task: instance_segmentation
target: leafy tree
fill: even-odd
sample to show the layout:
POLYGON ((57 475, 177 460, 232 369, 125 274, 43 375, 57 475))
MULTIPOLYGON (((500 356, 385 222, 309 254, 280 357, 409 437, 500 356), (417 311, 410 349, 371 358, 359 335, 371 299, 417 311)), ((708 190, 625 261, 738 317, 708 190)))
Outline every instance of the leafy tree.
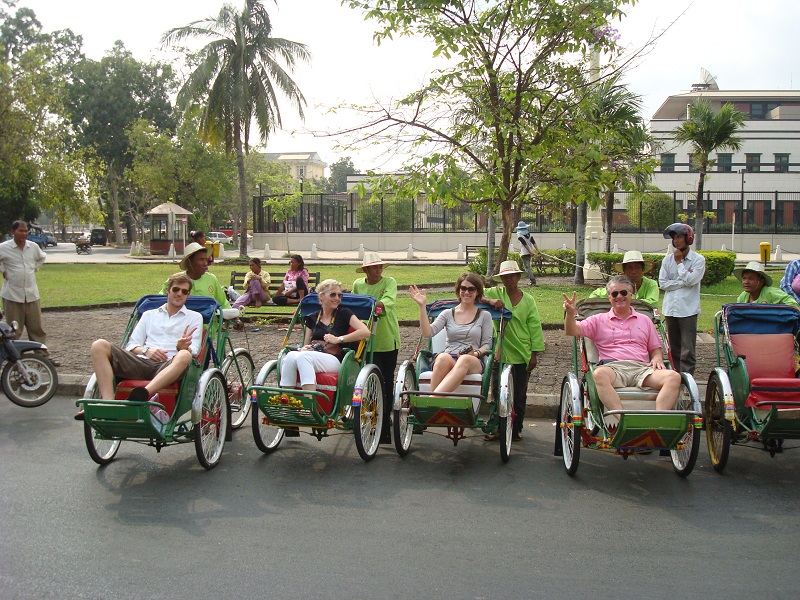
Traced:
POLYGON ((130 141, 127 133, 138 119, 143 119, 152 125, 156 131, 174 131, 175 123, 168 97, 174 88, 174 75, 171 65, 158 62, 145 63, 135 59, 119 40, 110 52, 99 61, 84 59, 75 65, 71 82, 67 85, 66 110, 81 148, 93 149, 105 169, 102 184, 111 208, 111 226, 115 232, 117 241, 122 241, 120 199, 127 204, 129 239, 136 239, 132 224, 137 211, 135 190, 128 188, 123 174, 131 167, 130 141))
POLYGON ((657 190, 645 192, 637 192, 628 195, 626 202, 626 211, 631 223, 638 225, 641 221, 641 226, 647 231, 661 231, 674 221, 674 202, 672 197, 657 190))
POLYGON ((692 162, 699 172, 696 202, 695 225, 695 246, 697 250, 702 249, 702 235, 704 211, 704 203, 703 194, 705 178, 709 169, 717 162, 709 157, 713 151, 729 149, 737 152, 741 146, 741 139, 735 135, 744 127, 745 115, 735 109, 732 104, 724 104, 716 114, 707 100, 697 100, 689 106, 689 118, 675 129, 674 138, 676 142, 690 144, 692 152, 692 162))
POLYGON ((358 221, 358 226, 360 231, 376 232, 381 231, 394 232, 411 230, 414 208, 413 201, 408 199, 395 196, 390 196, 382 198, 374 196, 368 200, 359 203, 356 213, 358 221))
POLYGON ((298 184, 282 165, 273 161, 266 161, 263 155, 250 155, 255 167, 252 171, 248 168, 248 173, 253 173, 253 182, 263 200, 263 205, 270 209, 274 220, 283 224, 285 236, 286 250, 289 254, 288 222, 295 216, 303 198, 298 184))
POLYGON ((347 192, 347 176, 358 173, 351 159, 348 155, 347 157, 341 158, 330 166, 330 174, 325 191, 329 193, 347 192))
MULTIPOLYGON (((168 31, 161 40, 167 47, 188 38, 201 38, 211 40, 199 53, 200 62, 184 83, 178 95, 178 104, 186 110, 196 102, 203 106, 199 129, 202 138, 213 143, 224 143, 227 151, 235 153, 238 173, 240 207, 239 221, 246 226, 248 213, 244 156, 249 150, 250 127, 254 118, 259 129, 261 140, 265 143, 272 132, 282 124, 277 95, 279 91, 291 101, 302 118, 305 101, 299 88, 289 74, 297 60, 307 61, 310 55, 305 45, 272 36, 272 23, 266 10, 259 0, 245 0, 241 12, 229 4, 224 5, 216 17, 195 21, 186 26, 168 31)), ((246 255, 247 246, 246 236, 240 236, 240 256, 246 255)))
POLYGON ((589 89, 584 59, 590 50, 615 52, 615 38, 608 34, 608 20, 622 16, 621 8, 630 0, 613 0, 591 3, 580 0, 500 0, 488 3, 477 0, 349 0, 350 7, 361 9, 380 26, 374 37, 379 43, 399 35, 420 36, 434 42, 434 55, 447 61, 422 86, 395 103, 368 108, 364 125, 348 130, 362 142, 381 140, 393 145, 409 145, 413 156, 403 170, 409 174, 400 180, 388 177, 376 182, 372 189, 390 191, 412 198, 424 192, 431 202, 453 205, 466 202, 478 205, 484 211, 501 214, 503 231, 497 260, 505 260, 514 227, 514 211, 534 196, 554 202, 582 201, 584 196, 565 193, 560 183, 584 178, 583 163, 566 159, 581 155, 592 138, 578 135, 577 108, 589 89))

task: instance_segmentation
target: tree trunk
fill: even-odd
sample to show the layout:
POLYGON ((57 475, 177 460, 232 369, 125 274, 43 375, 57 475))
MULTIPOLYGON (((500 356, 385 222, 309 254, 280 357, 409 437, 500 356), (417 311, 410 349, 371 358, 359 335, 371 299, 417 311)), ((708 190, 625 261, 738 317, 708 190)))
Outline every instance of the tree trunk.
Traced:
POLYGON ((121 244, 122 238, 122 230, 120 220, 118 191, 118 180, 113 168, 109 168, 108 176, 109 178, 109 185, 110 199, 112 211, 112 224, 115 234, 115 240, 117 244, 121 244))
POLYGON ((495 241, 496 228, 494 214, 489 213, 487 221, 487 259, 485 277, 490 278, 493 274, 494 271, 495 241))
POLYGON ((611 246, 613 222, 613 209, 615 198, 615 189, 610 189, 605 192, 606 221, 605 228, 605 252, 610 254, 612 246, 611 246))
POLYGON ((702 249, 702 238, 704 218, 704 204, 703 197, 704 185, 705 171, 701 169, 700 173, 697 191, 695 221, 695 249, 699 251, 702 249))
POLYGON ((508 255, 512 233, 515 229, 514 214, 513 207, 508 203, 503 203, 502 208, 502 213, 503 231, 498 252, 497 263, 499 263, 508 259, 508 255))
MULTIPOLYGON (((245 173, 244 156, 241 138, 241 131, 238 123, 238 119, 235 119, 234 130, 234 141, 239 184, 239 191, 240 201, 239 214, 240 228, 242 223, 247 223, 248 209, 245 173)), ((246 236, 240 236, 239 245, 240 257, 245 257, 247 254, 247 241, 246 236)))
POLYGON ((575 228, 576 263, 575 267, 574 284, 580 285, 584 284, 583 265, 585 261, 585 240, 587 217, 587 206, 585 202, 582 202, 577 205, 577 212, 575 228))

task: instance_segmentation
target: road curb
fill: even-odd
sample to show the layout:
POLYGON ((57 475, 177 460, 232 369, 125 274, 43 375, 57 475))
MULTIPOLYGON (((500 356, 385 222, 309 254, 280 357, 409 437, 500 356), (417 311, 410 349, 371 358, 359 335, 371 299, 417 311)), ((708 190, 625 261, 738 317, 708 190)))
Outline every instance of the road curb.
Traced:
POLYGON ((91 376, 68 374, 59 374, 58 379, 57 395, 78 398, 82 398, 86 387, 91 376))

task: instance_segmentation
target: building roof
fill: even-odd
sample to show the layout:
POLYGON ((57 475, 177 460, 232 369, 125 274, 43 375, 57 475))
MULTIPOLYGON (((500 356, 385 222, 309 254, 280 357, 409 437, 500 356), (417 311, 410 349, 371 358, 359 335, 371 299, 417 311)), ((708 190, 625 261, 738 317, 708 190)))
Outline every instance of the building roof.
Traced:
POLYGON ((280 153, 263 153, 263 155, 267 161, 282 162, 316 163, 324 166, 328 166, 320 157, 317 152, 284 152, 280 153))
POLYGON ((716 104, 743 102, 778 102, 784 104, 800 103, 800 91, 794 90, 725 90, 719 91, 705 90, 703 91, 695 91, 669 96, 653 115, 653 120, 663 119, 676 120, 682 120, 686 118, 686 107, 697 99, 702 98, 716 104))

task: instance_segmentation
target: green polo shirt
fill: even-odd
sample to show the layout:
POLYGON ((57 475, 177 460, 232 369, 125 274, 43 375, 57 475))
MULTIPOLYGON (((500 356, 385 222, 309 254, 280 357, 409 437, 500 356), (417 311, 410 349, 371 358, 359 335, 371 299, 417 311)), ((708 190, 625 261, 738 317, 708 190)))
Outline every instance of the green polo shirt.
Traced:
POLYGON ((544 342, 541 321, 536 303, 533 297, 523 291, 521 301, 514 307, 504 286, 496 286, 484 290, 484 297, 501 300, 512 313, 512 318, 505 327, 502 343, 502 361, 507 364, 528 364, 532 353, 544 351, 544 342))
POLYGON ((372 296, 378 301, 383 302, 383 311, 381 316, 378 320, 374 341, 373 352, 385 352, 400 349, 400 335, 399 324, 395 308, 397 296, 397 283, 394 278, 383 276, 376 284, 368 285, 365 277, 355 280, 353 284, 353 293, 372 296))
MULTIPOLYGON (((761 291, 758 298, 752 303, 769 304, 783 304, 796 308, 800 308, 797 302, 788 294, 777 288, 764 286, 761 291)), ((749 292, 743 291, 737 298, 736 303, 751 303, 749 292)))

